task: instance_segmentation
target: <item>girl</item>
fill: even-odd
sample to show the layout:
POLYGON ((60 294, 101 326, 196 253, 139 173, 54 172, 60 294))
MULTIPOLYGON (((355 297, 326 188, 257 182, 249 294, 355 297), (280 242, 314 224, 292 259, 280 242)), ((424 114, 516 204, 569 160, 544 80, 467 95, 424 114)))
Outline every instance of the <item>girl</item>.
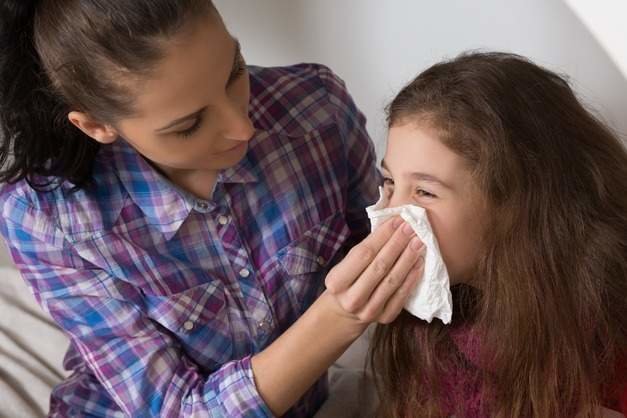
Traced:
POLYGON ((38 300, 72 339, 64 364, 73 374, 52 392, 50 416, 263 417, 267 416, 310 417, 326 396, 325 369, 374 321, 391 321, 400 311, 409 290, 421 276, 420 242, 397 218, 356 246, 328 279, 330 285, 349 283, 345 290, 319 296, 327 268, 368 231, 364 206, 372 202, 378 180, 372 144, 364 130, 364 121, 338 77, 319 64, 274 68, 246 67, 238 41, 229 34, 209 0, 11 0, 0 1, 0 180, 9 182, 0 191, 0 231, 9 245, 13 259, 38 300))
POLYGON ((449 327, 437 322, 428 324, 403 313, 390 326, 378 327, 372 346, 372 365, 378 378, 382 417, 600 417, 602 407, 627 413, 627 371, 625 365, 627 342, 627 151, 618 138, 581 106, 565 79, 518 56, 498 53, 471 53, 427 69, 400 92, 388 107, 389 134, 387 150, 383 163, 384 187, 392 205, 413 204, 426 208, 450 275, 454 297, 454 321, 449 327))

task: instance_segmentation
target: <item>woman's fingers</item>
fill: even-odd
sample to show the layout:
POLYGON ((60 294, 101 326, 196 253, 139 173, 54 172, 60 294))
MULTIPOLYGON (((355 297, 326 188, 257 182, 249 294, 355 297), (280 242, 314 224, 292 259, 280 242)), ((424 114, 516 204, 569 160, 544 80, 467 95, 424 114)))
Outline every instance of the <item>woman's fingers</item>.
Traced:
POLYGON ((405 281, 387 302, 382 314, 377 319, 378 322, 382 324, 388 324, 395 320, 405 305, 409 297, 424 274, 424 255, 421 261, 417 262, 415 268, 411 271, 405 281))
POLYGON ((378 253, 370 264, 346 292, 338 293, 338 299, 343 308, 350 313, 357 314, 365 307, 374 291, 377 287, 384 279, 389 278, 390 282, 397 286, 404 281, 407 274, 418 257, 416 250, 409 245, 410 240, 416 236, 410 225, 406 224, 396 230, 392 236, 378 253), (400 257, 408 249, 409 253, 407 257, 400 257))
POLYGON ((395 303, 400 296, 397 296, 400 288, 409 281, 412 281, 424 266, 424 260, 425 248, 421 241, 416 237, 414 237, 390 272, 387 275, 378 285, 367 303, 359 313, 358 316, 363 320, 370 322, 378 320, 388 305, 395 303))
POLYGON ((351 249, 344 259, 328 272, 325 280, 325 284, 328 290, 334 294, 344 291, 349 288, 364 271, 373 261, 379 252, 390 239, 404 221, 399 217, 394 217, 386 222, 373 232, 360 243, 351 249))

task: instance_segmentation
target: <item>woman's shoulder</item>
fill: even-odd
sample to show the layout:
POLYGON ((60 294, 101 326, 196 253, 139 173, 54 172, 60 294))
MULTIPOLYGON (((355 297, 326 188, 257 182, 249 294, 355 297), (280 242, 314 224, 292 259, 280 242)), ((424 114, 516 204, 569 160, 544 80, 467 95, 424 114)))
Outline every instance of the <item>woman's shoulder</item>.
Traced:
POLYGON ((11 183, 0 184, 0 218, 4 224, 10 223, 24 227, 36 233, 39 228, 43 234, 52 229, 61 231, 65 235, 72 235, 102 229, 113 222, 113 217, 117 217, 122 201, 121 190, 113 184, 102 184, 94 183, 83 188, 76 188, 74 184, 53 179, 35 179, 37 184, 46 184, 48 185, 35 187, 32 182, 24 179, 11 183))
POLYGON ((0 184, 0 210, 4 219, 15 219, 19 212, 38 212, 52 217, 59 214, 58 208, 63 198, 62 186, 57 179, 51 178, 38 178, 34 179, 21 179, 15 182, 0 184))
POLYGON ((343 81, 329 68, 321 64, 309 63, 302 63, 294 65, 279 67, 263 67, 253 66, 249 67, 251 83, 251 114, 255 125, 267 130, 279 130, 294 135, 303 134, 327 125, 337 120, 337 114, 348 109, 354 106, 343 81))
POLYGON ((255 87, 261 87, 256 84, 279 87, 281 94, 292 91, 296 94, 300 88, 300 95, 310 91, 315 91, 321 88, 325 88, 324 81, 325 78, 339 78, 330 68, 322 64, 316 63, 301 63, 287 66, 265 67, 252 65, 248 66, 251 77, 253 92, 255 87))

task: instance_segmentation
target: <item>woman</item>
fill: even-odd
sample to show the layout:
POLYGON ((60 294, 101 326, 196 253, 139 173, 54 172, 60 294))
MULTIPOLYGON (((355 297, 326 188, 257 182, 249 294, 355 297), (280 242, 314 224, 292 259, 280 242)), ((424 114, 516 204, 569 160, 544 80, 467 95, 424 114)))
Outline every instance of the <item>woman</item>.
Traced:
POLYGON ((403 313, 391 325, 378 328, 372 344, 372 365, 380 379, 381 417, 593 417, 614 416, 610 410, 627 412, 627 166, 627 151, 618 138, 581 106, 565 79, 518 56, 498 53, 470 53, 428 68, 398 94, 389 107, 389 139, 383 166, 385 191, 391 207, 411 203, 426 208, 453 285, 454 305, 453 324, 426 323, 403 313))
POLYGON ((72 1, 68 0, 16 1, 1 2, 0 64, 1 180, 9 182, 0 191, 1 229, 15 262, 40 303, 72 339, 64 364, 73 374, 52 393, 50 416, 273 416, 310 417, 326 397, 325 370, 372 321, 390 321, 399 313, 409 289, 421 275, 420 241, 397 219, 356 246, 326 280, 332 288, 347 284, 344 291, 320 293, 326 272, 348 246, 366 237, 367 220, 363 208, 371 199, 378 180, 371 143, 364 129, 364 120, 340 81, 330 70, 314 64, 270 69, 246 66, 237 41, 229 34, 213 5, 207 0, 72 1))

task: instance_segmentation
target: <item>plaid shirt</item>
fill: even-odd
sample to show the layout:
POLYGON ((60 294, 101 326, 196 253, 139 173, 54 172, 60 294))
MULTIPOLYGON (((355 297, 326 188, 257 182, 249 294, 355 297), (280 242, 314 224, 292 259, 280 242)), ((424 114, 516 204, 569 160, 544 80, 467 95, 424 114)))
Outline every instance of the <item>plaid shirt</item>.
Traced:
MULTIPOLYGON (((34 192, 25 181, 3 186, 0 194, 1 230, 11 250, 12 257, 40 303, 72 339, 63 365, 73 373, 52 392, 51 411, 52 416, 268 417, 272 415, 257 391, 251 367, 251 356, 267 347, 307 309, 322 289, 325 273, 350 244, 366 236, 369 226, 364 207, 376 200, 377 173, 373 146, 364 128, 365 120, 346 91, 343 82, 325 67, 312 64, 280 68, 251 67, 251 117, 257 130, 245 158, 234 167, 221 171, 211 200, 198 200, 171 184, 122 140, 101 148, 94 167, 95 186, 70 194, 71 183, 48 192, 34 192)), ((327 395, 326 376, 320 379, 285 416, 306 417, 313 415, 327 395)))

